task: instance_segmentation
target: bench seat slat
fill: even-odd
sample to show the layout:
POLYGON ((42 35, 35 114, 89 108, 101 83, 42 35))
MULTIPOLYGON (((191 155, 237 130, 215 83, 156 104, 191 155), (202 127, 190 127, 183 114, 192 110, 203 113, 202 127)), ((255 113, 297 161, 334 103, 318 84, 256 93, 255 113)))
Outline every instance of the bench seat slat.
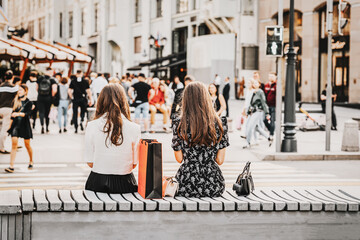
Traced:
POLYGON ((314 201, 320 202, 321 203, 323 207, 321 208, 325 211, 335 211, 335 203, 328 201, 322 199, 315 196, 304 190, 296 190, 296 192, 297 192, 303 196, 314 201))
POLYGON ((156 202, 158 206, 158 210, 161 211, 170 211, 171 209, 171 204, 170 202, 163 199, 151 199, 156 202))
POLYGON ((316 190, 320 193, 329 199, 339 202, 342 202, 346 204, 347 205, 344 211, 358 211, 359 207, 359 204, 355 202, 346 200, 347 199, 343 199, 335 195, 330 193, 330 192, 323 190, 316 190))
POLYGON ((299 209, 298 202, 291 200, 283 198, 277 194, 270 190, 261 190, 261 192, 272 199, 282 202, 284 202, 286 206, 283 210, 292 211, 297 211, 299 209))
POLYGON ((345 202, 339 201, 334 200, 327 197, 321 193, 316 190, 306 190, 308 193, 316 197, 321 200, 326 202, 330 202, 334 204, 335 206, 334 211, 342 211, 342 212, 347 210, 347 204, 345 202))
POLYGON ((108 194, 106 193, 96 192, 97 197, 102 201, 104 202, 105 206, 105 211, 116 211, 117 209, 117 202, 110 198, 108 194))
POLYGON ((36 211, 48 211, 49 209, 49 203, 47 199, 46 200, 45 191, 42 189, 34 189, 34 199, 36 207, 36 211))
POLYGON ((188 199, 193 201, 197 203, 198 207, 198 210, 201 211, 210 211, 210 202, 208 202, 198 198, 191 197, 189 198, 188 199))
POLYGON ((99 199, 96 195, 95 192, 87 190, 84 190, 84 194, 86 198, 90 203, 91 209, 93 211, 103 211, 104 209, 104 202, 99 199))
MULTIPOLYGON (((237 196, 237 194, 231 191, 228 191, 229 194, 237 199, 241 200, 239 201, 247 202, 249 207, 249 210, 252 211, 260 211, 262 206, 262 203, 260 201, 256 201, 246 197, 242 196, 237 196)), ((273 206, 273 205, 272 203, 270 204, 272 208, 271 210, 272 212, 273 206)))
MULTIPOLYGON (((254 194, 252 194, 246 197, 243 197, 244 199, 248 199, 254 202, 259 202, 261 206, 261 209, 259 210, 266 211, 274 211, 274 202, 260 198, 256 195, 254 194)), ((241 198, 240 196, 239 198, 241 198)))
POLYGON ((59 190, 59 197, 60 199, 63 203, 63 210, 66 211, 74 211, 76 210, 76 206, 75 202, 71 197, 71 195, 70 190, 59 190))
POLYGON ((119 211, 130 211, 131 209, 131 203, 129 201, 125 200, 121 194, 110 194, 110 196, 112 199, 118 203, 118 207, 119 211))
POLYGON ((313 200, 312 198, 308 198, 305 196, 304 196, 298 192, 294 190, 284 190, 285 193, 290 196, 300 200, 301 201, 305 202, 309 202, 311 206, 311 211, 322 211, 323 207, 323 203, 317 200, 313 200))
POLYGON ((155 211, 157 208, 157 202, 154 201, 149 199, 145 199, 137 192, 135 192, 134 195, 136 198, 143 202, 144 202, 145 206, 145 210, 148 211, 155 211))
POLYGON ((25 190, 21 190, 21 194, 22 210, 25 212, 32 212, 34 209, 34 205, 33 190, 29 189, 23 189, 25 190))
POLYGON ((74 200, 76 204, 76 207, 78 211, 89 211, 90 209, 90 203, 84 196, 83 190, 71 190, 71 195, 74 200))
POLYGON ((123 197, 130 202, 131 202, 132 210, 133 211, 144 211, 144 203, 136 198, 132 193, 125 193, 127 194, 122 194, 123 197))
POLYGON ((338 191, 342 193, 343 194, 344 194, 349 197, 358 201, 360 201, 360 190, 356 191, 351 191, 353 192, 349 193, 346 191, 339 189, 338 191))
POLYGON ((184 197, 176 196, 175 199, 181 201, 183 203, 185 211, 196 211, 198 210, 197 206, 197 202, 195 202, 184 197))
POLYGON ((274 207, 275 211, 282 211, 286 209, 286 203, 283 201, 277 200, 279 199, 273 198, 271 197, 266 194, 265 194, 261 191, 254 190, 253 195, 256 195, 257 197, 262 199, 266 201, 272 202, 274 203, 274 207))
POLYGON ((360 210, 360 199, 358 199, 348 196, 350 195, 345 193, 345 192, 338 190, 339 191, 328 190, 327 191, 333 195, 334 195, 342 199, 355 203, 357 203, 358 207, 357 210, 358 208, 357 212, 358 211, 360 210))
POLYGON ((202 198, 201 199, 201 200, 206 201, 210 203, 210 211, 221 211, 223 210, 223 206, 222 202, 208 197, 204 197, 202 198))
POLYGON ((284 199, 287 201, 294 202, 298 205, 298 209, 296 210, 303 211, 309 211, 311 210, 311 206, 310 202, 302 200, 298 198, 296 198, 288 194, 282 190, 273 190, 274 194, 275 194, 284 199))
POLYGON ((19 193, 17 190, 7 190, 3 191, 0 191, 0 214, 15 214, 21 212, 21 203, 19 193))
POLYGON ((176 198, 170 197, 164 197, 164 200, 168 201, 169 203, 170 201, 170 205, 171 211, 183 211, 184 209, 183 202, 180 201, 175 199, 176 198))
POLYGON ((225 196, 223 196, 214 198, 213 199, 222 203, 223 209, 225 211, 235 211, 236 203, 233 201, 229 200, 225 198, 223 197, 225 196))
POLYGON ((238 199, 229 194, 226 190, 222 196, 224 198, 229 201, 234 202, 237 211, 248 211, 249 209, 249 203, 247 202, 241 201, 238 199))
POLYGON ((62 203, 58 196, 58 191, 56 190, 46 190, 46 195, 49 202, 50 207, 50 211, 61 211, 62 209, 62 203))

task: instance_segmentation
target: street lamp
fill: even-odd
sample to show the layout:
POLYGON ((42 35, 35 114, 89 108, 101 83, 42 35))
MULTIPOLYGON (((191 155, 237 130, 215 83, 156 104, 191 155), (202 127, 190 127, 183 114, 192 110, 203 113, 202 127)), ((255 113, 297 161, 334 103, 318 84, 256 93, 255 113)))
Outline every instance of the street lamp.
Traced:
POLYGON ((281 152, 297 152, 297 141, 295 136, 296 132, 295 127, 296 127, 295 108, 295 74, 296 54, 294 48, 294 0, 290 0, 290 10, 289 19, 290 17, 289 26, 289 46, 287 56, 286 84, 285 89, 285 100, 284 133, 284 137, 281 148, 281 152))
POLYGON ((156 39, 152 34, 148 39, 149 41, 150 48, 153 48, 156 52, 156 67, 154 75, 155 76, 157 77, 158 76, 159 58, 163 57, 162 56, 162 51, 167 42, 167 38, 165 36, 160 39, 159 35, 156 39))

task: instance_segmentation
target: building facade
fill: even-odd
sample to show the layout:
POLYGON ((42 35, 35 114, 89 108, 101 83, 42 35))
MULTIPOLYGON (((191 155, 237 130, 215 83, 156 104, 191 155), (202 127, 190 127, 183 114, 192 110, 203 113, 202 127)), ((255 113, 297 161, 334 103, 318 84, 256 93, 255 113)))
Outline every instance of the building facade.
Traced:
MULTIPOLYGON (((303 0, 297 0, 295 3, 295 46, 297 54, 296 77, 296 84, 297 100, 307 102, 319 102, 321 93, 325 87, 327 76, 327 43, 326 20, 326 1, 322 0, 315 0, 311 1, 303 0)), ((336 94, 338 102, 360 103, 360 15, 360 0, 348 0, 349 6, 345 11, 345 15, 349 22, 343 30, 343 36, 339 35, 338 30, 338 2, 334 0, 333 39, 332 49, 333 51, 332 67, 333 79, 333 88, 336 94)), ((277 25, 278 9, 278 0, 260 0, 259 16, 259 49, 260 63, 259 67, 262 77, 266 79, 268 71, 276 71, 278 64, 282 64, 283 74, 280 78, 285 82, 286 66, 286 60, 284 56, 278 63, 274 57, 265 57, 265 27, 271 25, 277 25)), ((288 47, 289 11, 289 1, 284 1, 284 50, 286 53, 288 47)))

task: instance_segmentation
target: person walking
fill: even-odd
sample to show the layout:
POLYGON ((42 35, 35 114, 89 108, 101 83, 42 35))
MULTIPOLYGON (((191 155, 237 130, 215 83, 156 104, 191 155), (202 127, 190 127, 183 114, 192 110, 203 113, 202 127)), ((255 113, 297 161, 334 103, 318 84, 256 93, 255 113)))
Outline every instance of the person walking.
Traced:
POLYGON ((227 77, 225 79, 225 84, 223 90, 223 94, 222 94, 225 100, 226 106, 226 117, 229 117, 229 106, 228 102, 230 97, 230 79, 231 78, 227 77))
POLYGON ((239 84, 239 91, 235 94, 238 94, 238 96, 240 99, 244 99, 245 93, 244 95, 245 83, 245 78, 243 75, 239 84))
POLYGON ((11 122, 11 115, 13 106, 13 102, 16 96, 19 89, 18 85, 14 85, 12 82, 14 77, 12 71, 8 70, 5 74, 4 78, 5 82, 0 85, 0 116, 2 116, 2 126, 0 132, 0 154, 10 154, 10 152, 6 151, 5 148, 5 142, 7 134, 7 130, 10 128, 11 122))
POLYGON ((214 82, 213 82, 219 92, 220 87, 222 83, 222 81, 221 77, 217 74, 215 74, 215 77, 214 82))
POLYGON ((40 76, 38 79, 38 96, 37 103, 38 107, 41 126, 42 127, 41 132, 43 134, 45 133, 44 124, 44 119, 45 121, 45 125, 47 134, 49 131, 49 124, 50 122, 49 115, 52 102, 52 98, 56 95, 57 89, 57 84, 54 78, 52 77, 53 71, 51 68, 47 68, 47 70, 45 74, 45 76, 40 76))
POLYGON ((32 128, 35 129, 36 122, 38 109, 37 105, 38 93, 37 75, 34 72, 30 74, 29 79, 26 83, 26 84, 28 88, 28 98, 33 104, 33 109, 31 114, 30 117, 32 120, 32 128))
POLYGON ((273 138, 275 129, 276 101, 276 92, 277 74, 274 72, 270 72, 268 78, 269 76, 269 82, 265 84, 264 88, 264 92, 266 97, 266 101, 269 108, 270 120, 271 121, 269 121, 265 119, 264 121, 265 125, 269 131, 270 133, 270 137, 273 138))
POLYGON ((223 193, 225 189, 225 181, 219 166, 224 163, 226 149, 229 145, 228 130, 227 122, 226 118, 220 118, 214 109, 212 102, 205 85, 199 82, 195 82, 188 84, 184 91, 182 103, 182 114, 179 118, 173 119, 173 123, 172 128, 173 132, 172 145, 176 159, 181 165, 175 177, 179 184, 178 195, 185 197, 220 197, 223 193))
POLYGON ((10 166, 4 170, 9 173, 14 173, 14 164, 18 147, 18 142, 19 138, 23 138, 25 146, 27 150, 29 157, 29 162, 28 169, 33 169, 33 152, 32 148, 30 144, 30 139, 33 138, 32 129, 30 123, 30 117, 32 110, 33 103, 27 98, 28 88, 26 84, 22 84, 19 88, 17 95, 14 101, 13 110, 11 115, 12 123, 10 128, 7 132, 11 135, 12 141, 12 148, 10 156, 10 166))
POLYGON ((101 91, 108 83, 108 81, 104 78, 103 74, 98 74, 100 75, 92 80, 91 89, 93 91, 94 99, 95 104, 96 102, 96 101, 101 91))
POLYGON ((145 82, 146 79, 144 74, 140 73, 138 77, 138 82, 133 85, 129 89, 128 95, 129 95, 132 101, 135 108, 135 122, 140 125, 140 120, 141 112, 144 120, 144 129, 147 134, 149 131, 149 98, 152 98, 151 94, 149 97, 149 91, 151 90, 151 86, 145 82), (133 95, 134 90, 136 93, 136 97, 134 100, 133 95))
POLYGON ((68 78, 64 77, 63 77, 60 82, 59 85, 59 98, 58 113, 58 117, 59 133, 66 132, 67 132, 67 113, 70 101, 68 92, 69 88, 68 83, 68 78), (62 116, 64 119, 63 124, 62 123, 62 116), (62 125, 63 126, 63 130, 62 127, 62 125))
MULTIPOLYGON (((178 89, 175 93, 173 102, 172 104, 170 118, 173 119, 179 116, 180 114, 182 101, 182 97, 184 89, 183 87, 182 89, 178 89)), ((187 75, 186 77, 185 75, 184 81, 185 87, 192 82, 195 81, 194 77, 189 75, 187 75)))
POLYGON ((183 89, 184 88, 184 84, 183 84, 178 76, 175 76, 174 79, 174 81, 170 83, 169 88, 173 90, 175 92, 180 89, 183 89))
MULTIPOLYGON (((335 95, 334 89, 331 96, 332 100, 331 108, 332 108, 331 114, 332 112, 331 119, 332 119, 331 124, 331 130, 333 130, 337 131, 337 120, 336 115, 334 109, 334 102, 336 101, 337 95, 336 93, 335 95)), ((322 92, 320 97, 321 103, 322 111, 325 115, 326 111, 326 98, 327 90, 326 92, 327 87, 327 83, 325 86, 325 88, 322 92)))
POLYGON ((75 133, 78 133, 78 125, 79 127, 78 118, 78 109, 80 106, 80 117, 81 119, 80 124, 80 128, 82 132, 84 130, 83 121, 84 123, 85 114, 87 110, 87 106, 89 103, 90 107, 93 103, 92 96, 90 88, 89 83, 88 81, 84 79, 82 70, 77 70, 76 75, 71 81, 68 91, 69 96, 72 100, 73 108, 73 116, 72 121, 75 127, 75 133))
POLYGON ((218 90, 215 85, 216 84, 210 84, 209 87, 209 94, 210 94, 214 109, 215 109, 218 116, 222 116, 222 115, 226 109, 226 103, 224 98, 223 95, 219 94, 218 90))
POLYGON ((84 160, 92 170, 86 182, 85 189, 96 192, 115 193, 132 193, 137 191, 137 183, 132 171, 138 163, 138 146, 141 136, 140 126, 132 122, 130 118, 130 112, 125 91, 120 84, 109 84, 102 89, 97 102, 95 119, 88 124, 85 134, 84 160))
POLYGON ((168 131, 168 129, 167 125, 169 118, 168 111, 165 104, 165 92, 161 91, 160 88, 160 81, 158 78, 154 78, 151 84, 152 88, 150 91, 149 103, 150 113, 151 114, 150 119, 150 125, 151 123, 150 129, 151 131, 155 130, 153 128, 155 124, 155 116, 157 111, 160 111, 163 115, 163 130, 168 131))
POLYGON ((269 142, 269 146, 273 145, 272 144, 273 140, 263 127, 263 120, 266 115, 266 120, 270 120, 269 112, 264 93, 260 88, 260 84, 259 81, 252 79, 251 82, 253 90, 254 91, 247 111, 248 117, 248 122, 246 126, 246 138, 247 144, 242 148, 246 149, 251 147, 251 141, 256 131, 260 133, 263 136, 267 138, 269 142))

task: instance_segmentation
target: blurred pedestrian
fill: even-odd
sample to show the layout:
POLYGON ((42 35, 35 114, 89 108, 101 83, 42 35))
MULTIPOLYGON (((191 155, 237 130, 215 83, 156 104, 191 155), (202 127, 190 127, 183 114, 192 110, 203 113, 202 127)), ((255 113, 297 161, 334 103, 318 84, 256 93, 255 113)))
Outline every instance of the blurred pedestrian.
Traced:
POLYGON ((269 79, 268 83, 265 84, 264 91, 266 98, 266 102, 269 108, 270 120, 271 121, 266 120, 264 121, 265 125, 269 131, 270 133, 270 137, 273 138, 274 134, 275 127, 275 123, 276 97, 276 92, 277 74, 274 72, 270 72, 268 77, 269 79))
POLYGON ((149 133, 149 97, 151 98, 151 96, 149 96, 149 92, 151 90, 151 86, 145 82, 146 79, 144 74, 140 73, 138 77, 138 82, 133 85, 129 89, 129 93, 128 93, 132 101, 135 108, 135 122, 140 125, 141 112, 143 117, 144 123, 144 128, 146 133, 149 133), (136 97, 134 100, 133 94, 134 90, 136 93, 136 97))
POLYGON ((0 153, 3 154, 8 154, 11 152, 6 151, 4 146, 7 134, 7 130, 10 128, 11 122, 11 117, 13 105, 13 102, 16 96, 19 89, 18 85, 14 85, 13 82, 14 76, 12 70, 7 70, 4 77, 5 82, 3 82, 0 86, 0 116, 2 116, 2 126, 0 132, 0 153))
POLYGON ((222 83, 222 81, 221 77, 217 74, 215 74, 215 77, 214 82, 213 82, 219 92, 220 87, 222 83))
POLYGON ((85 135, 84 160, 92 170, 86 182, 85 189, 96 192, 113 193, 132 193, 137 192, 137 182, 132 172, 138 163, 138 157, 137 150, 141 135, 140 126, 132 122, 130 118, 130 111, 125 92, 122 86, 118 84, 110 84, 105 86, 99 96, 96 111, 95 119, 88 123, 85 135))
POLYGON ((30 73, 29 79, 26 83, 26 84, 28 88, 28 96, 29 100, 33 103, 33 109, 30 117, 32 120, 32 128, 35 129, 36 122, 38 109, 37 105, 38 93, 37 75, 35 72, 31 72, 33 73, 30 73))
POLYGON ((76 75, 71 81, 68 92, 73 105, 73 116, 72 121, 75 127, 75 133, 78 133, 78 125, 79 127, 78 118, 78 108, 80 107, 80 117, 81 119, 80 124, 80 128, 83 132, 84 128, 83 123, 87 109, 87 105, 92 105, 93 103, 92 96, 89 84, 89 82, 84 79, 82 70, 77 70, 76 75))
POLYGON ((253 74, 253 79, 259 82, 260 86, 260 89, 264 90, 264 85, 261 80, 260 75, 261 74, 257 71, 256 70, 253 74))
POLYGON ((223 96, 225 100, 226 106, 226 117, 229 117, 229 106, 228 102, 230 97, 230 79, 231 78, 227 77, 225 79, 225 84, 223 90, 223 96))
POLYGON ((103 74, 99 74, 98 76, 93 79, 91 86, 91 90, 93 91, 94 101, 95 102, 96 102, 99 95, 102 90, 108 83, 103 74))
POLYGON ((219 94, 218 90, 215 85, 216 84, 210 84, 208 90, 211 97, 212 102, 215 110, 218 116, 222 116, 222 115, 226 109, 226 103, 224 98, 223 95, 219 94))
POLYGON ((151 131, 155 130, 153 128, 155 124, 155 116, 157 111, 160 111, 163 115, 163 130, 168 131, 168 128, 167 124, 169 119, 168 111, 165 104, 165 92, 160 89, 160 81, 158 78, 154 78, 151 85, 152 89, 150 91, 149 103, 151 118, 150 122, 151 126, 150 127, 150 131, 151 131))
POLYGON ((49 132, 49 125, 50 121, 49 116, 51 106, 53 98, 55 95, 57 91, 57 84, 54 78, 52 77, 53 71, 51 68, 47 68, 45 75, 46 76, 42 76, 38 77, 38 98, 37 102, 39 111, 40 122, 42 128, 40 133, 45 134, 44 123, 46 128, 46 132, 49 132))
MULTIPOLYGON (((180 89, 178 89, 175 93, 174 99, 172 104, 170 118, 173 119, 179 116, 181 111, 182 97, 182 93, 183 95, 184 88, 180 89)), ((185 87, 190 83, 196 80, 195 79, 193 76, 187 75, 184 79, 185 87)), ((170 89, 170 86, 169 87, 170 89)))
POLYGON ((19 88, 17 95, 14 100, 13 111, 11 115, 12 122, 9 130, 8 131, 12 138, 12 148, 10 158, 10 166, 4 170, 7 172, 12 173, 14 172, 14 164, 18 147, 18 139, 23 137, 25 146, 27 150, 29 157, 29 162, 28 169, 33 169, 33 152, 32 148, 30 144, 30 140, 33 136, 31 127, 30 122, 30 117, 32 109, 32 102, 27 98, 28 88, 26 84, 22 84, 19 88))
POLYGON ((174 79, 174 81, 170 83, 169 88, 173 90, 175 92, 180 89, 183 89, 184 88, 184 84, 183 84, 178 76, 175 76, 174 79))
POLYGON ((245 93, 244 95, 245 83, 245 78, 243 75, 239 84, 239 92, 237 93, 239 98, 242 99, 244 99, 245 93))
POLYGON ((59 133, 66 132, 67 132, 67 114, 70 102, 69 94, 68 92, 69 88, 68 83, 68 79, 67 77, 63 77, 59 85, 59 98, 58 113, 58 117, 59 133), (62 122, 62 118, 64 118, 63 125, 62 122), (63 126, 63 130, 62 128, 63 126))
MULTIPOLYGON (((334 102, 335 102, 337 98, 337 94, 334 92, 334 88, 332 88, 333 90, 331 97, 332 102, 331 105, 332 110, 331 113, 332 113, 331 118, 331 130, 333 130, 337 131, 337 120, 336 115, 334 109, 334 102)), ((323 114, 324 113, 326 113, 326 105, 327 85, 326 83, 325 88, 322 92, 320 97, 322 109, 323 114)))

